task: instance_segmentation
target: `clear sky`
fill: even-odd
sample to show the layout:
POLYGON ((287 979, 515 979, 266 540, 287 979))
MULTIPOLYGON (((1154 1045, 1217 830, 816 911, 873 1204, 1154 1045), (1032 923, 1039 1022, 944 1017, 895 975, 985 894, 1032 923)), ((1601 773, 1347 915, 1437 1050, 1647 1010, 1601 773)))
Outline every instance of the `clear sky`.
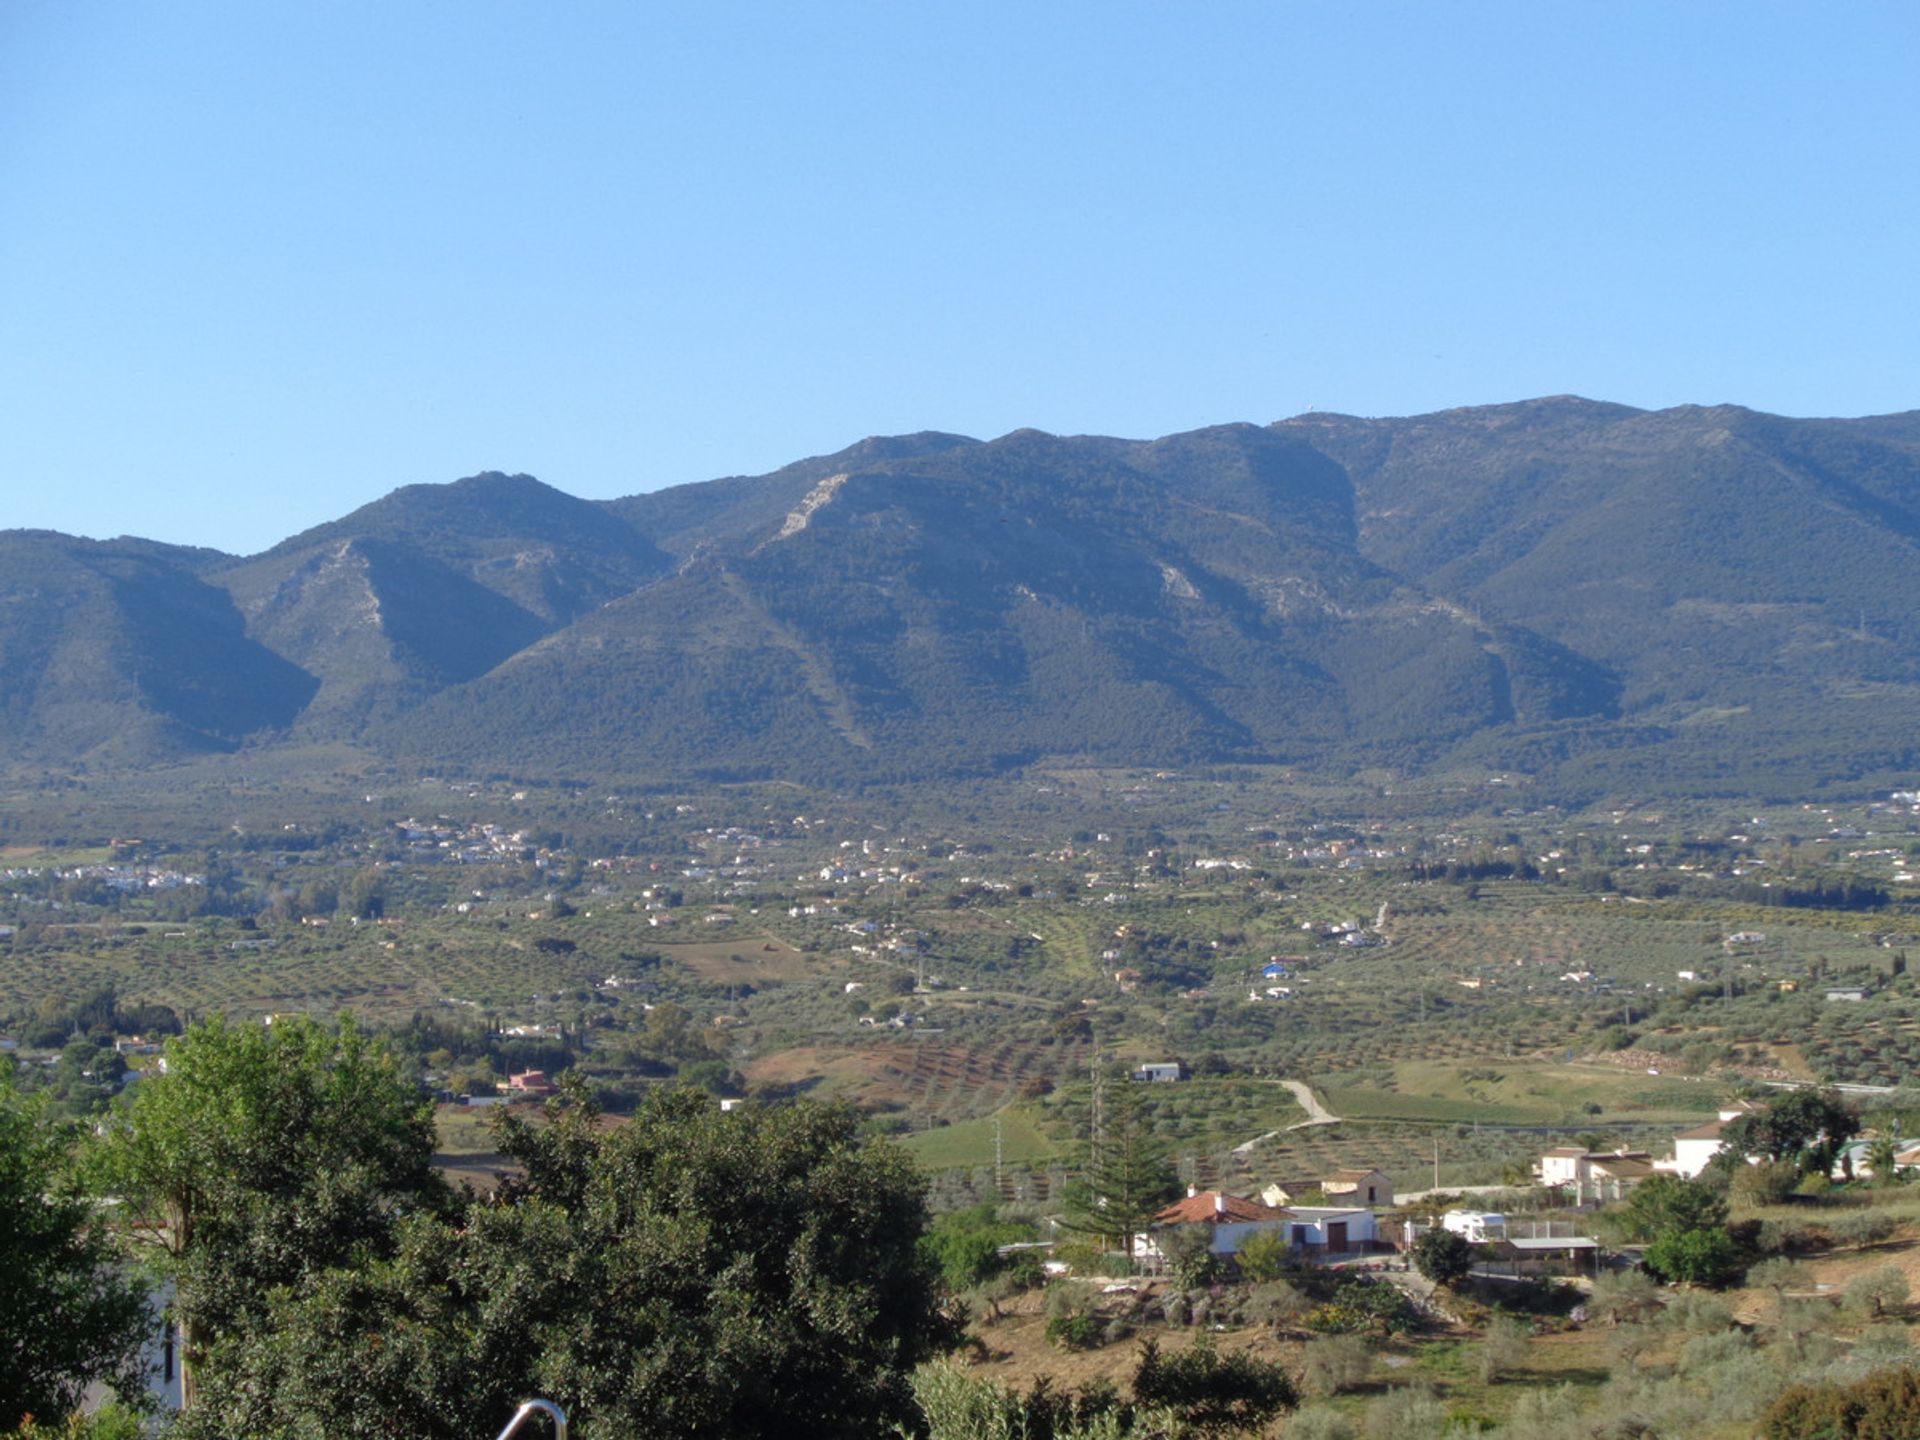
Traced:
POLYGON ((142 535, 250 552, 408 483, 519 469, 587 498, 770 468, 875 434, 937 428, 990 437, 1018 427, 1142 436, 1320 408, 1388 415, 1570 391, 1645 406, 1731 401, 1791 414, 1863 414, 1920 407, 1920 5, 1908 3, 1262 3, 889 0, 879 3, 328 0, 0 0, 0 525, 142 535))

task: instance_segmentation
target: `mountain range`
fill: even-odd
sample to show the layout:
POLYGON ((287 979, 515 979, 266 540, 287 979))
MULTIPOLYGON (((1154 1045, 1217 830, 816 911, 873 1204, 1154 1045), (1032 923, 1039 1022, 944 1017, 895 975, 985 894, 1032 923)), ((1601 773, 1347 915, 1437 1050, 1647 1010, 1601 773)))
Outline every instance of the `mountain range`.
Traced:
POLYGON ((895 781, 987 773, 1039 762, 1091 765, 1290 764, 1342 770, 1518 770, 1593 791, 1632 787, 1699 793, 1899 775, 1915 766, 1920 671, 1920 412, 1845 421, 1788 419, 1728 406, 1651 411, 1562 397, 1388 420, 1314 413, 1265 426, 1229 425, 1144 441, 1017 432, 989 442, 936 433, 874 439, 775 471, 590 503, 518 474, 408 487, 255 555, 28 531, 0 532, 0 757, 18 766, 115 770, 219 751, 343 741, 397 760, 532 775, 895 781))

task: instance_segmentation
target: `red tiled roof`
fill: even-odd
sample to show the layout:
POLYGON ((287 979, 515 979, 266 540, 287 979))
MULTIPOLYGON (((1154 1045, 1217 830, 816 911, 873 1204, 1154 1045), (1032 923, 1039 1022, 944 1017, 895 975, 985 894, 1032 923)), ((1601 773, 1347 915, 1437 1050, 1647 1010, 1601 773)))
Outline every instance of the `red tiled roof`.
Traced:
POLYGON ((1259 1201, 1213 1192, 1200 1192, 1169 1205, 1156 1214, 1154 1223, 1162 1225, 1201 1223, 1237 1223, 1288 1218, 1290 1211, 1268 1206, 1259 1201))

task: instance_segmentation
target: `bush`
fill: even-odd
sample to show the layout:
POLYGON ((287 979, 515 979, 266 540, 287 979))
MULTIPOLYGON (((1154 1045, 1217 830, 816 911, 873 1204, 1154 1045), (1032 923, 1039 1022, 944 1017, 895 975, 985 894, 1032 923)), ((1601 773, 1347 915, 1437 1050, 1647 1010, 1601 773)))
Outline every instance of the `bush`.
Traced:
POLYGON ((1909 1299, 1909 1284, 1905 1273, 1897 1266, 1891 1264, 1854 1276, 1845 1288, 1845 1304, 1849 1310, 1860 1316, 1877 1320, 1905 1310, 1909 1299))
POLYGON ((1417 1238, 1411 1249, 1412 1262, 1424 1278, 1437 1285, 1453 1286, 1470 1272, 1473 1258, 1473 1247, 1463 1236, 1435 1225, 1417 1238))
POLYGON ((1416 1316, 1405 1296, 1391 1283, 1354 1276, 1343 1281, 1330 1300, 1316 1307, 1303 1318, 1307 1328, 1326 1334, 1351 1333, 1372 1330, 1387 1334, 1400 1333, 1410 1328, 1416 1316))
POLYGON ((1275 1280, 1286 1270, 1290 1249, 1278 1228, 1253 1232, 1243 1241, 1236 1257, 1240 1273, 1246 1278, 1255 1282, 1275 1280))
POLYGON ((1727 1330, 1733 1323, 1732 1312, 1724 1301, 1707 1294, 1684 1292, 1672 1297, 1662 1313, 1662 1322, 1670 1328, 1694 1335, 1712 1334, 1727 1330))
POLYGON ((1642 1318, 1658 1307, 1659 1301, 1653 1282, 1642 1272, 1629 1270, 1600 1275, 1593 1283, 1588 1308, 1590 1317, 1613 1325, 1642 1318))
POLYGON ((1769 1206, 1784 1204, 1793 1197, 1800 1178, 1798 1168, 1788 1161, 1769 1161, 1738 1167, 1733 1175, 1730 1188, 1735 1199, 1750 1207, 1769 1206))
POLYGON ((1497 1317, 1487 1328, 1479 1346, 1477 1358, 1480 1377, 1483 1384, 1490 1384, 1503 1375, 1519 1367, 1526 1357, 1529 1328, 1519 1321, 1506 1317, 1497 1317))
POLYGON ((1307 1393, 1323 1399, 1363 1385, 1371 1378, 1374 1365, 1373 1353, 1361 1336, 1337 1335, 1310 1340, 1303 1349, 1301 1360, 1301 1382, 1307 1393))
POLYGON ((1172 1274, 1182 1286, 1189 1289, 1211 1283, 1219 1269, 1219 1258, 1211 1250, 1214 1234, 1212 1226, 1203 1224, 1178 1225, 1159 1234, 1158 1243, 1172 1274))
POLYGON ((1341 1412, 1327 1407, 1310 1407, 1299 1411, 1289 1420, 1285 1430, 1285 1440, 1356 1440, 1356 1433, 1351 1420, 1341 1412))
POLYGON ((1393 1391, 1371 1403, 1364 1414, 1363 1433, 1368 1440, 1438 1440, 1448 1427, 1446 1406, 1426 1390, 1410 1387, 1393 1391))
POLYGON ((1763 1416, 1762 1433, 1768 1440, 1909 1440, 1920 1433, 1920 1372, 1903 1367, 1876 1372, 1850 1385, 1796 1385, 1785 1391, 1763 1416))
POLYGON ((1272 1280, 1254 1287, 1246 1300, 1245 1313, 1250 1320, 1277 1328, 1301 1315, 1309 1306, 1305 1296, 1291 1284, 1283 1280, 1272 1280))
POLYGON ((1257 1431, 1278 1414, 1295 1406, 1299 1397, 1289 1377, 1279 1365, 1255 1359, 1243 1352, 1223 1357, 1204 1338, 1182 1351, 1164 1356, 1152 1339, 1143 1342, 1132 1385, 1137 1404, 1171 1409, 1202 1435, 1236 1430, 1257 1431))
POLYGON ((1869 1211, 1837 1216, 1827 1223, 1827 1230, 1834 1243, 1864 1246, 1882 1243, 1889 1238, 1897 1227, 1892 1217, 1882 1212, 1869 1211))
POLYGON ((1716 1288, 1728 1282, 1738 1267, 1733 1243, 1726 1230, 1718 1226, 1704 1229, 1668 1231, 1650 1245, 1645 1252, 1646 1267, 1658 1277, 1670 1282, 1716 1288))
POLYGON ((1061 1349, 1082 1349, 1093 1348, 1101 1342, 1103 1328, 1099 1319, 1091 1313, 1068 1313, 1054 1316, 1047 1321, 1045 1335, 1048 1342, 1061 1349))

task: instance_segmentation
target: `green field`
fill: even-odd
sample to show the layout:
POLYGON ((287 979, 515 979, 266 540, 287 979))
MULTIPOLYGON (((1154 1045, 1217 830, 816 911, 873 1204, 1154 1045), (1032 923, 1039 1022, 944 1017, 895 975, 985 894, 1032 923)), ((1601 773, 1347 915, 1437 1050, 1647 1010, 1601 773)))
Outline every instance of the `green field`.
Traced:
POLYGON ((1336 1114, 1348 1119, 1517 1125, 1575 1125, 1617 1122, 1685 1124, 1712 1113, 1723 1096, 1724 1086, 1708 1080, 1650 1075, 1599 1063, 1489 1060, 1471 1063, 1413 1061, 1394 1066, 1387 1074, 1370 1073, 1364 1084, 1343 1083, 1349 1077, 1329 1076, 1324 1084, 1326 1105, 1336 1114))
POLYGON ((1061 1149, 1037 1125, 1017 1108, 1009 1108, 992 1117, 970 1120, 913 1133, 902 1140, 902 1145, 925 1167, 931 1170, 990 1166, 995 1163, 994 1121, 1000 1121, 1000 1157, 1006 1164, 1033 1165, 1056 1157, 1061 1149))

